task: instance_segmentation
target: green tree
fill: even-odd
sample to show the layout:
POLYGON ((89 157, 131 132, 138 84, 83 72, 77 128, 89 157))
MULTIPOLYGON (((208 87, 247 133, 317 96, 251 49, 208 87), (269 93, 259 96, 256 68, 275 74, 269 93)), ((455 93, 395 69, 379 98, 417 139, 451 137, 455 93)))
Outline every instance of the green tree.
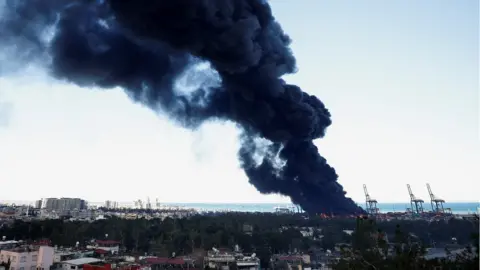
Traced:
MULTIPOLYGON (((355 269, 377 270, 384 269, 409 269, 413 270, 422 269, 433 269, 436 267, 441 267, 441 269, 461 269, 463 270, 478 269, 479 264, 478 257, 478 233, 474 233, 472 237, 473 244, 463 252, 459 254, 452 260, 445 259, 439 260, 426 260, 424 257, 426 251, 424 246, 418 238, 397 225, 395 229, 393 248, 391 253, 382 230, 378 229, 375 221, 362 218, 358 218, 357 225, 353 237, 351 248, 346 248, 342 250, 342 256, 339 262, 332 265, 332 268, 340 270, 355 269)), ((478 218, 476 222, 478 228, 478 218)))

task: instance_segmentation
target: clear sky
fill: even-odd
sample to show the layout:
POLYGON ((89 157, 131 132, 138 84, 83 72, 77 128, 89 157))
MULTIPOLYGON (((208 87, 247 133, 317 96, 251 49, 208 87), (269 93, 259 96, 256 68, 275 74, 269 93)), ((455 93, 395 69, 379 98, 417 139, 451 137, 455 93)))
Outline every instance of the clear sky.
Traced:
MULTIPOLYGON (((273 0, 272 4, 275 15, 294 41, 292 47, 298 61, 299 72, 286 78, 324 101, 332 113, 333 123, 324 139, 317 142, 320 150, 340 176, 339 180, 353 200, 364 201, 362 184, 367 184, 371 195, 382 202, 403 202, 408 200, 406 184, 410 183, 415 194, 427 200, 426 182, 430 183, 434 192, 448 201, 478 201, 480 188, 479 99, 479 5, 477 0, 411 0, 367 1, 273 0)), ((261 195, 249 184, 236 159, 238 131, 230 124, 210 123, 196 133, 173 126, 167 119, 129 101, 120 89, 106 91, 82 89, 48 79, 38 66, 0 79, 0 111, 4 120, 0 120, 0 200, 29 200, 53 196, 78 196, 93 201, 113 200, 128 201, 149 196, 165 202, 289 202, 285 197, 261 195)))

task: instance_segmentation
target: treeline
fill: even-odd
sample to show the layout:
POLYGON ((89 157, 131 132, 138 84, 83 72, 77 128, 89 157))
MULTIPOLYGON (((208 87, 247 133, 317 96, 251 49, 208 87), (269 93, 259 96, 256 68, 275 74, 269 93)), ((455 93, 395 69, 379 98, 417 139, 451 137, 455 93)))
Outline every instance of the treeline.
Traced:
MULTIPOLYGON (((51 240, 53 244, 60 246, 74 246, 77 241, 83 244, 92 239, 104 239, 108 233, 108 239, 121 241, 122 245, 128 252, 149 253, 161 255, 167 255, 175 251, 177 255, 188 254, 196 248, 210 249, 214 247, 233 247, 236 243, 246 252, 257 252, 281 253, 295 250, 304 251, 314 246, 326 249, 333 249, 336 243, 352 243, 352 235, 347 234, 343 230, 355 230, 357 224, 355 219, 322 219, 318 217, 307 218, 301 215, 280 215, 265 213, 228 213, 212 216, 204 216, 198 215, 183 219, 141 219, 129 220, 112 217, 107 219, 93 222, 68 221, 60 220, 38 220, 27 222, 18 220, 9 226, 1 226, 0 231, 0 237, 5 235, 7 239, 26 240, 33 240, 47 238, 51 240), (315 227, 314 237, 320 240, 314 240, 310 237, 302 237, 299 227, 315 227), (251 226, 252 232, 244 231, 251 226), (288 227, 284 230, 278 230, 282 227, 288 227)), ((478 231, 478 223, 466 220, 456 219, 451 219, 447 221, 416 221, 398 220, 387 222, 380 222, 375 225, 380 229, 385 232, 390 239, 394 239, 398 224, 404 231, 412 234, 426 246, 436 243, 438 245, 450 243, 454 237, 459 244, 466 244, 471 242, 471 235, 478 231)))
MULTIPOLYGON (((385 238, 381 237, 383 233, 378 224, 373 220, 363 219, 357 219, 357 226, 353 234, 351 245, 342 249, 342 255, 340 261, 336 262, 331 265, 334 270, 341 270, 360 269, 371 270, 404 269, 415 270, 440 269, 447 270, 451 269, 474 270, 479 269, 479 236, 478 229, 470 235, 471 242, 463 251, 453 254, 446 249, 448 257, 444 258, 425 259, 427 251, 425 245, 417 239, 397 225, 392 242, 387 242, 385 238)), ((479 224, 477 219, 471 221, 478 228, 479 224)))

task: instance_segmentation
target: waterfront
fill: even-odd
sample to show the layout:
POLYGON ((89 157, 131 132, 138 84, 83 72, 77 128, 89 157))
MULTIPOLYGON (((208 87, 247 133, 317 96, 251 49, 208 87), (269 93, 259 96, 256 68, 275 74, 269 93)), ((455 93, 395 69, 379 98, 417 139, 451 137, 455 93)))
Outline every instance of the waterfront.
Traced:
MULTIPOLYGON (((228 211, 251 212, 274 212, 276 207, 283 207, 287 208, 292 207, 296 207, 292 204, 284 203, 161 203, 161 206, 167 208, 173 208, 178 207, 183 208, 194 209, 198 211, 228 211)), ((453 202, 451 203, 445 203, 443 207, 452 209, 452 213, 457 214, 467 214, 478 213, 478 209, 480 206, 480 202, 453 202)), ((403 212, 411 206, 409 202, 404 203, 378 203, 377 206, 381 213, 396 212, 403 212)), ((0 203, 23 205, 33 205, 34 201, 0 201, 0 203)), ((120 202, 118 207, 132 208, 134 207, 133 203, 124 202, 120 202)), ((89 206, 101 207, 105 205, 105 202, 89 202, 89 206)), ((427 201, 424 205, 424 208, 427 212, 431 210, 430 205, 427 201)), ((365 207, 363 203, 358 203, 361 207, 365 207)))
MULTIPOLYGON (((165 208, 174 208, 178 207, 183 208, 194 209, 198 211, 227 211, 250 212, 274 212, 276 207, 289 208, 295 208, 294 204, 282 203, 161 203, 161 206, 165 208)), ((478 213, 478 209, 480 206, 480 202, 453 202, 451 203, 445 203, 443 207, 452 209, 452 213, 457 214, 467 214, 478 213)), ((409 202, 404 203, 378 203, 377 206, 381 213, 396 212, 403 212, 411 206, 409 202)), ((34 201, 0 201, 0 203, 20 205, 34 205, 34 201)), ((120 202, 119 207, 131 208, 135 207, 133 203, 125 202, 120 202)), ((89 202, 89 206, 100 207, 105 206, 105 202, 89 202)), ((425 211, 431 211, 430 202, 425 202, 424 207, 425 211)), ((361 207, 365 207, 363 203, 358 203, 361 207)))
MULTIPOLYGON (((278 204, 270 203, 220 203, 165 203, 166 206, 178 206, 188 208, 192 208, 201 211, 224 211, 228 210, 230 211, 253 212, 273 212, 276 207, 294 207, 294 205, 282 203, 278 204)), ((480 203, 460 203, 444 203, 445 208, 451 208, 454 214, 469 214, 478 212, 478 207, 480 207, 480 203)), ((403 212, 410 207, 410 203, 378 203, 377 206, 379 208, 381 213, 394 212, 403 212)), ((426 211, 430 210, 430 203, 425 203, 424 207, 426 211)), ((362 207, 365 207, 364 204, 358 204, 362 207)))

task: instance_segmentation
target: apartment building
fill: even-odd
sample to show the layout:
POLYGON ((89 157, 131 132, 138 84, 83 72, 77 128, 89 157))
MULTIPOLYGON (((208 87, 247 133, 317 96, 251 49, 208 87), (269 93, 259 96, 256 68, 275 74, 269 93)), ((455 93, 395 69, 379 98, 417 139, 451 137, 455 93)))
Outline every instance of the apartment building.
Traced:
POLYGON ((0 250, 0 262, 6 263, 10 262, 10 270, 49 270, 53 263, 54 251, 53 247, 45 246, 39 247, 22 247, 6 250, 0 250))
POLYGON ((44 208, 49 211, 54 211, 59 212, 77 210, 83 210, 87 208, 87 203, 85 200, 78 198, 46 198, 45 201, 43 208, 44 208))

